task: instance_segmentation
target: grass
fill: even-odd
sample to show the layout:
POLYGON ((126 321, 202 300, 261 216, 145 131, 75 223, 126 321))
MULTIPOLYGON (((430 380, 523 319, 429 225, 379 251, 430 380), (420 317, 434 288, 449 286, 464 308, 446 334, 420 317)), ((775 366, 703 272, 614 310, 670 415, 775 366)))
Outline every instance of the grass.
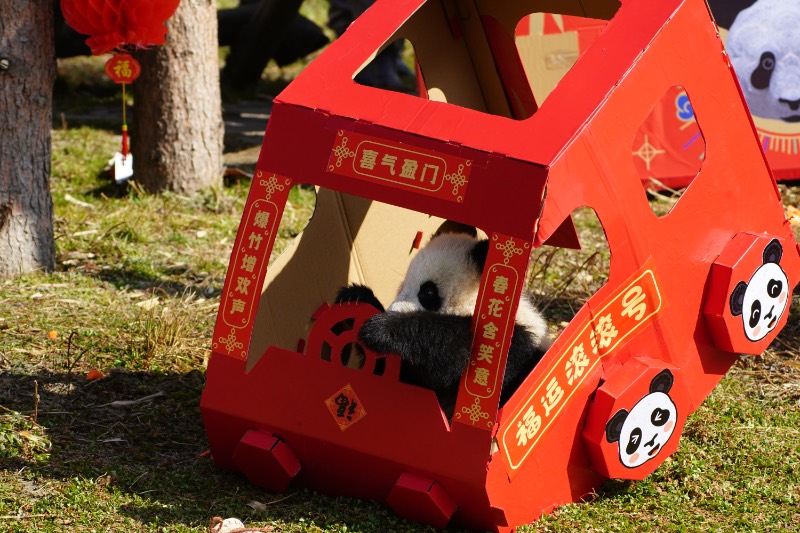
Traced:
MULTIPOLYGON (((209 457, 199 407, 210 340, 230 252, 250 182, 229 180, 224 188, 190 198, 172 194, 146 196, 134 185, 117 185, 102 170, 119 142, 113 134, 99 128, 67 127, 54 130, 52 185, 59 266, 54 274, 35 273, 0 282, 0 532, 120 531, 205 532, 211 516, 235 516, 250 524, 288 532, 345 532, 434 531, 402 520, 377 503, 325 496, 301 489, 273 495, 250 486, 242 476, 216 470, 209 457), (113 402, 150 398, 127 406, 113 402), (102 377, 85 379, 95 369, 102 377)), ((742 358, 687 423, 678 451, 647 479, 639 482, 609 481, 588 502, 561 507, 521 532, 621 531, 800 531, 800 316, 797 292, 788 326, 761 358, 742 358)), ((529 278, 531 288, 556 331, 608 277, 608 251, 597 219, 587 208, 576 217, 584 252, 538 250, 529 278)), ((293 189, 283 220, 273 259, 302 228, 313 212, 313 191, 293 189)), ((800 188, 780 186, 786 205, 800 206, 800 188)), ((652 198, 654 210, 666 213, 675 197, 652 198)), ((306 2, 314 17, 323 17, 324 2, 306 2)), ((290 80, 291 70, 277 74, 290 80)))
MULTIPOLYGON (((0 531, 205 531, 212 515, 236 516, 250 524, 274 527, 276 531, 319 532, 431 531, 401 520, 377 503, 327 497, 300 489, 278 496, 251 487, 241 476, 218 471, 210 460, 199 411, 204 366, 228 257, 248 187, 247 180, 228 183, 224 189, 189 199, 177 195, 145 196, 134 186, 118 186, 101 172, 117 142, 109 132, 84 127, 54 131, 52 190, 55 201, 58 268, 53 274, 31 274, 0 283, 0 486, 0 531), (151 397, 150 401, 115 408, 111 402, 151 397), (84 378, 94 368, 104 376, 90 382, 84 378)), ((761 359, 743 359, 690 419, 677 453, 644 482, 608 481, 590 503, 568 505, 520 531, 799 531, 800 475, 800 355, 797 351, 800 321, 796 307, 781 338, 761 359)), ((556 325, 603 283, 608 267, 607 250, 595 217, 588 210, 577 217, 580 233, 589 244, 582 255, 541 251, 531 276, 533 286, 543 286, 540 303, 556 325)), ((313 210, 313 192, 294 189, 281 228, 281 247, 299 232, 313 210)), ((788 202, 797 202, 797 189, 781 187, 788 202)))

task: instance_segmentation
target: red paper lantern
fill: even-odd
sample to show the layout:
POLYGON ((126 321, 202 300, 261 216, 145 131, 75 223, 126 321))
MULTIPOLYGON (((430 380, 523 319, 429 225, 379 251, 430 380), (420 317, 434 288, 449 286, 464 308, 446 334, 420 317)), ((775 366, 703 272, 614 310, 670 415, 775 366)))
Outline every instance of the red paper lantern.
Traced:
POLYGON ((129 46, 142 47, 164 44, 167 29, 164 24, 170 18, 177 8, 180 0, 61 0, 62 12, 67 23, 78 32, 89 36, 86 42, 94 56, 129 46))

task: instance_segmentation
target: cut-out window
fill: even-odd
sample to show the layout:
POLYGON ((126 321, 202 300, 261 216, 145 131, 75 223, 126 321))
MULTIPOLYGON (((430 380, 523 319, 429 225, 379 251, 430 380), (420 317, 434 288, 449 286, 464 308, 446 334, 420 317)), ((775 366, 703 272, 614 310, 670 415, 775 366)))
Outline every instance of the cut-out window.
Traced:
POLYGON ((650 206, 656 215, 663 216, 669 213, 680 198, 683 189, 689 186, 699 172, 704 161, 706 145, 695 112, 688 94, 682 86, 675 86, 670 88, 656 104, 637 132, 633 140, 632 155, 634 165, 645 189, 649 191, 651 199, 650 206))
POLYGON ((391 91, 412 94, 417 94, 416 57, 413 46, 408 40, 401 39, 393 42, 384 48, 356 74, 354 79, 359 84, 391 91))
POLYGON ((358 369, 363 368, 366 361, 366 355, 364 350, 359 343, 353 342, 354 343, 349 343, 342 348, 341 359, 342 365, 349 368, 358 369))
MULTIPOLYGON (((620 7, 619 0, 576 1, 557 6, 562 13, 541 13, 553 8, 554 3, 543 0, 524 0, 510 4, 493 0, 476 0, 472 2, 445 1, 425 3, 396 33, 387 46, 356 74, 355 78, 358 83, 422 95, 426 98, 508 118, 525 119, 536 113, 538 106, 584 50, 588 48, 620 7), (421 76, 414 87, 404 86, 394 72, 398 64, 398 39, 407 39, 412 43, 421 76), (558 65, 557 70, 546 66, 558 65), (380 81, 370 80, 377 75, 380 81)), ((411 45, 405 44, 403 50, 409 50, 411 45)))
POLYGON ((610 249, 601 223, 593 209, 586 207, 575 210, 572 214, 581 245, 581 250, 575 250, 545 246, 539 248, 533 252, 527 278, 527 290, 549 325, 551 335, 554 339, 568 324, 579 310, 608 280, 610 269, 610 249))
POLYGON ((352 317, 339 322, 331 327, 331 331, 334 335, 338 336, 345 332, 350 331, 353 329, 355 321, 352 317))
POLYGON ((591 46, 608 23, 605 19, 550 13, 534 13, 523 18, 516 27, 516 44, 526 75, 537 101, 541 105, 559 82, 574 65, 582 54, 591 46))
POLYGON ((276 259, 291 243, 293 239, 303 232, 308 225, 316 209, 317 195, 314 186, 307 184, 297 184, 291 188, 281 220, 279 232, 279 237, 276 241, 270 259, 270 263, 276 259))

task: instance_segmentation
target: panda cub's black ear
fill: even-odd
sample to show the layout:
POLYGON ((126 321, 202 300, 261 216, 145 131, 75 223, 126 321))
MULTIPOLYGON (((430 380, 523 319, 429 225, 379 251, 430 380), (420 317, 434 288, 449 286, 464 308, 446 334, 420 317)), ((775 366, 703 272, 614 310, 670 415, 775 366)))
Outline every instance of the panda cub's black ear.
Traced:
POLYGON ((670 370, 664 369, 654 377, 651 382, 649 390, 651 394, 657 392, 661 392, 667 394, 670 390, 674 382, 674 377, 670 370))
POLYGON ((485 239, 476 242, 471 251, 470 252, 470 257, 479 273, 482 275, 487 258, 489 246, 489 241, 485 239))
POLYGON ((621 409, 614 414, 614 415, 608 422, 606 425, 606 437, 608 442, 611 443, 619 441, 623 425, 629 414, 628 410, 621 409))
POLYGON ((461 234, 466 234, 477 238, 477 229, 473 226, 457 222, 451 220, 447 220, 443 223, 442 223, 433 235, 432 238, 446 233, 461 234))
POLYGON ((778 264, 782 257, 783 251, 781 243, 778 239, 773 239, 766 247, 763 253, 763 263, 774 263, 778 264))
POLYGON ((730 299, 730 306, 732 315, 735 316, 741 315, 743 310, 744 297, 747 289, 747 282, 740 281, 735 288, 732 293, 730 299))

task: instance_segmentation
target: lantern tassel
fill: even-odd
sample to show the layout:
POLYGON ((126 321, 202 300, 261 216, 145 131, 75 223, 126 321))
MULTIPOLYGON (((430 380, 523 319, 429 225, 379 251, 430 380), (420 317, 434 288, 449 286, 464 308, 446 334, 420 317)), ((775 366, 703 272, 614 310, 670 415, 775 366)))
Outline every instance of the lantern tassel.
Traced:
POLYGON ((129 153, 128 138, 128 132, 127 125, 123 123, 122 128, 122 149, 121 151, 123 159, 123 163, 129 153))
POLYGON ((122 147, 121 151, 123 164, 126 158, 129 153, 128 134, 128 130, 126 116, 127 99, 126 98, 126 84, 122 83, 123 114, 122 131, 122 147))

